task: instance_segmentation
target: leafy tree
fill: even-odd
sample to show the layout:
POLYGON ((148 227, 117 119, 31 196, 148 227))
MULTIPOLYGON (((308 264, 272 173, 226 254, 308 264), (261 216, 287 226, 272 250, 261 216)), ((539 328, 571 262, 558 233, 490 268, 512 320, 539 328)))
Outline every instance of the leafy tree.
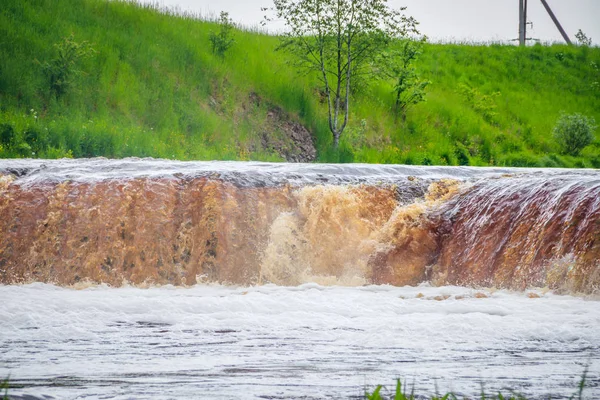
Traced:
POLYGON ((229 16, 229 13, 223 11, 220 13, 219 24, 219 32, 210 31, 209 38, 211 45, 212 53, 217 55, 222 58, 224 58, 226 53, 235 42, 233 38, 233 31, 234 25, 232 20, 229 16))
POLYGON ((553 130, 553 135, 565 153, 576 157, 582 149, 593 142, 594 138, 595 122, 594 118, 587 117, 578 113, 569 115, 565 114, 561 115, 556 124, 553 130))
POLYGON ((62 97, 68 90, 72 84, 75 76, 82 74, 81 70, 76 67, 79 61, 90 56, 96 52, 86 40, 80 43, 75 41, 73 33, 58 43, 54 45, 57 51, 56 57, 51 60, 41 64, 44 71, 49 80, 50 89, 57 97, 62 97))
POLYGON ((394 96, 395 98, 394 109, 396 116, 401 115, 404 122, 406 119, 406 112, 412 106, 421 102, 425 101, 425 90, 431 81, 420 79, 414 66, 414 62, 422 52, 423 43, 425 38, 417 41, 408 39, 401 42, 400 47, 391 51, 382 53, 379 59, 378 66, 379 73, 385 78, 394 80, 394 96))
POLYGON ((389 8, 386 0, 274 0, 273 12, 276 18, 284 21, 288 29, 282 36, 282 42, 280 48, 286 50, 295 57, 297 67, 312 73, 316 73, 327 102, 329 128, 333 136, 333 146, 337 147, 342 133, 347 125, 349 116, 351 87, 353 80, 372 75, 372 64, 394 39, 400 39, 417 32, 414 18, 405 16, 402 12, 406 9, 394 10, 389 8))

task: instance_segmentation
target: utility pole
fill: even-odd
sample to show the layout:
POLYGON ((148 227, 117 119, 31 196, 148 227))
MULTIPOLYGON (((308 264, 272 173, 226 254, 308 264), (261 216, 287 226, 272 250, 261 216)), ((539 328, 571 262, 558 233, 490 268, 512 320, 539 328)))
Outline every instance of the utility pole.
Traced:
POLYGON ((541 1, 545 8, 548 13, 555 24, 557 28, 563 37, 567 44, 571 45, 572 43, 570 39, 564 30, 553 12, 548 4, 546 0, 541 0, 541 1))
MULTIPOLYGON (((527 38, 527 18, 528 0, 519 0, 519 42, 520 46, 525 46, 527 41, 533 39, 527 38)), ((541 0, 544 7, 548 13, 567 44, 571 45, 572 43, 570 39, 562 27, 546 0, 541 0)))
POLYGON ((520 46, 525 46, 527 38, 526 36, 527 18, 527 0, 519 0, 519 42, 520 46))

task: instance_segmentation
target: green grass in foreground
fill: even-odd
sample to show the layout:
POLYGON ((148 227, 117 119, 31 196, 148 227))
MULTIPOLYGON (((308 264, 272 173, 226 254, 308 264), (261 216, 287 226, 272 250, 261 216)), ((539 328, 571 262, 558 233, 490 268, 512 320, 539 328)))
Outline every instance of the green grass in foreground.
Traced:
POLYGON ((211 53, 210 32, 218 30, 215 23, 125 1, 89 0, 3 0, 0 16, 0 140, 0 157, 105 157, 149 156, 162 158, 282 161, 281 149, 292 145, 280 122, 274 121, 272 109, 280 109, 284 118, 301 123, 312 132, 318 152, 318 161, 455 165, 479 165, 569 167, 600 167, 600 142, 597 138, 576 157, 563 155, 551 132, 561 112, 582 113, 600 121, 600 47, 536 46, 525 48, 503 45, 428 44, 418 63, 419 74, 433 83, 428 87, 427 102, 410 109, 406 122, 394 119, 392 85, 386 82, 358 87, 353 97, 351 120, 338 150, 331 150, 331 136, 327 128, 325 105, 319 101, 317 81, 299 74, 287 64, 286 54, 275 51, 279 39, 250 29, 234 31, 235 43, 223 59, 211 53), (72 87, 57 99, 43 65, 57 56, 55 45, 71 35, 77 43, 89 42, 95 52, 75 65, 82 73, 72 78, 72 87))
MULTIPOLYGON (((382 385, 377 386, 373 392, 364 394, 367 400, 408 400, 425 399, 423 396, 417 396, 414 392, 414 390, 409 393, 406 390, 406 385, 403 386, 399 378, 396 383, 395 391, 387 396, 381 391, 384 389, 382 385)), ((496 395, 486 395, 482 387, 482 392, 478 399, 481 400, 527 400, 527 398, 519 394, 512 393, 506 396, 500 393, 496 395)), ((572 400, 582 400, 586 379, 587 369, 578 386, 576 393, 569 398, 572 400)), ((452 393, 448 393, 444 395, 438 395, 428 398, 431 400, 459 400, 459 397, 452 393)), ((462 397, 462 399, 469 399, 465 397, 462 397)))
POLYGON ((7 377, 4 381, 0 381, 0 396, 2 396, 2 400, 9 400, 8 395, 9 384, 9 380, 7 377))
MULTIPOLYGON (((423 396, 418 396, 414 393, 414 389, 411 393, 406 393, 406 385, 403 386, 400 379, 397 379, 396 385, 394 393, 387 396, 381 391, 384 389, 382 385, 377 386, 372 393, 366 392, 365 397, 366 400, 383 400, 387 399, 392 400, 410 400, 423 399, 423 396)), ((483 390, 479 398, 481 400, 527 400, 526 398, 518 394, 512 394, 505 396, 501 394, 493 395, 486 395, 483 390)), ((579 384, 576 393, 569 399, 574 400, 582 400, 586 379, 587 369, 586 369, 579 384)), ((0 382, 0 395, 2 395, 2 400, 9 400, 8 394, 8 390, 11 386, 7 377, 4 381, 0 382)), ((459 400, 459 397, 451 393, 448 393, 444 395, 438 395, 430 397, 430 400, 459 400)), ((466 400, 468 398, 462 398, 466 400)))

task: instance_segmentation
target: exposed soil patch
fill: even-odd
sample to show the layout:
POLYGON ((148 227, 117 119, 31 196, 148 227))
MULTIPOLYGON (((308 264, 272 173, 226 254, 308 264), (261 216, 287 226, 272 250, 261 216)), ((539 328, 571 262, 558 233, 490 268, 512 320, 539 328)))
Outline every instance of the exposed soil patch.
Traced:
POLYGON ((289 162, 311 162, 315 160, 317 155, 312 136, 310 132, 302 125, 298 122, 291 120, 289 116, 279 107, 275 107, 268 112, 267 116, 271 123, 283 132, 287 138, 291 139, 291 143, 283 143, 270 140, 268 136, 263 135, 263 143, 271 146, 282 156, 289 162))
MULTIPOLYGON (((317 154, 312 135, 310 131, 300 123, 296 121, 282 109, 278 106, 268 105, 267 118, 267 128, 261 132, 261 146, 265 149, 272 149, 280 155, 288 162, 313 162, 316 158, 317 154)), ((254 106, 259 107, 265 103, 256 92, 252 92, 249 96, 250 101, 254 106)))

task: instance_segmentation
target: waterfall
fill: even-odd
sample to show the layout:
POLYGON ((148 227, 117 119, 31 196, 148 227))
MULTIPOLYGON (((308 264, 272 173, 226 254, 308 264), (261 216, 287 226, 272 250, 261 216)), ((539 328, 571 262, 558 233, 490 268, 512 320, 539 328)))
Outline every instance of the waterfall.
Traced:
POLYGON ((244 163, 240 162, 181 162, 149 159, 93 160, 0 160, 0 283, 9 284, 37 281, 71 286, 80 282, 149 285, 191 285, 203 282, 249 285, 262 284, 296 285, 307 282, 352 286, 370 284, 414 285, 426 281, 439 285, 451 284, 519 289, 536 286, 571 292, 591 293, 600 289, 600 174, 593 170, 544 170, 493 168, 244 163))

